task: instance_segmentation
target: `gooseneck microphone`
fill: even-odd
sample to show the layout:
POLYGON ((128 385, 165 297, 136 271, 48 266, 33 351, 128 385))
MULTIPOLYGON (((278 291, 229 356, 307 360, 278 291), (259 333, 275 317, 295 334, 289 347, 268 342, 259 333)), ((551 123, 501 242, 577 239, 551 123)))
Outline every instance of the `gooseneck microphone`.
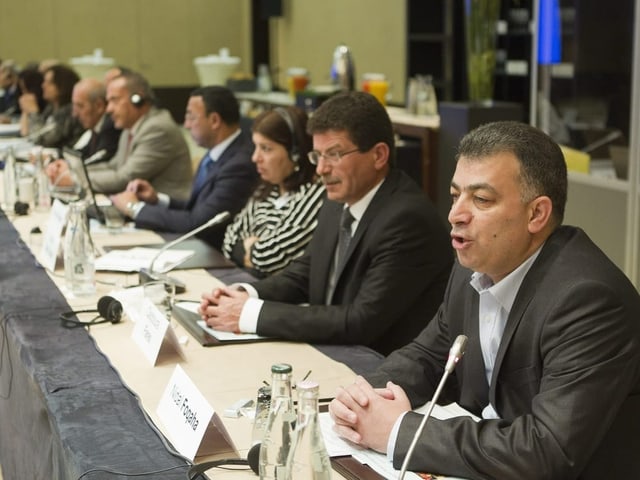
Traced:
POLYGON ((190 238, 203 230, 223 223, 228 220, 231 216, 228 211, 223 211, 212 218, 208 221, 174 240, 167 243, 162 247, 152 259, 148 268, 141 269, 139 273, 140 282, 145 283, 152 281, 163 281, 174 285, 177 293, 183 293, 186 287, 182 282, 176 279, 172 278, 165 274, 154 270, 155 263, 162 254, 176 245, 190 238))
POLYGON ((193 465, 188 472, 187 478, 190 480, 194 480, 199 475, 212 468, 230 465, 249 466, 253 472, 257 475, 259 474, 259 453, 261 444, 257 443, 250 448, 247 454, 247 458, 243 459, 239 458, 235 459, 232 458, 213 461, 193 465))
POLYGON ((105 157, 107 153, 107 149, 101 149, 96 152, 84 160, 85 167, 86 166, 88 166, 94 163, 96 163, 100 161, 105 157))
POLYGON ((48 123, 43 126, 36 131, 28 134, 26 137, 27 141, 29 141, 34 142, 47 133, 51 131, 56 128, 56 123, 52 122, 53 123, 48 123))
POLYGON ((443 388, 447 378, 453 371, 458 362, 462 357, 466 348, 467 338, 465 335, 459 335, 455 340, 449 352, 443 375, 433 396, 426 412, 417 430, 414 435, 402 465, 398 479, 401 480, 404 478, 410 460, 414 451, 419 438, 421 435, 443 388))

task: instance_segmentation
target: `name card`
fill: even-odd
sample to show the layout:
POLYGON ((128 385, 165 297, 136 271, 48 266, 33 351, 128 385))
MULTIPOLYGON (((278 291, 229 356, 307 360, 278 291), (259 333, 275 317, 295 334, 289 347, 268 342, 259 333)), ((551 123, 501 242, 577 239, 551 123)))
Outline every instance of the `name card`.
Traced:
POLYGON ((127 311, 128 315, 135 324, 132 334, 133 340, 154 367, 160 357, 177 353, 183 359, 185 359, 184 353, 175 334, 164 314, 152 303, 150 299, 145 298, 138 307, 130 307, 127 311))
POLYGON ((191 460, 194 459, 202 442, 214 414, 213 409, 180 366, 176 365, 174 372, 161 398, 157 411, 160 419, 167 430, 169 438, 180 453, 191 460))
POLYGON ((66 223, 68 212, 68 206, 64 204, 59 200, 55 199, 52 205, 43 236, 43 241, 41 250, 39 256, 39 261, 45 268, 51 272, 55 271, 56 261, 60 246, 62 233, 66 223))

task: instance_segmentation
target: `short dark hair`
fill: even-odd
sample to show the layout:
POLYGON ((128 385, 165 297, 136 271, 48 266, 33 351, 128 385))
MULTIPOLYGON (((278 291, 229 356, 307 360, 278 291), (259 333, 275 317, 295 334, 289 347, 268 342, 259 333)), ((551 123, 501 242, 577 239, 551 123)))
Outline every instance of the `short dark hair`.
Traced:
POLYGON ((222 86, 208 86, 194 89, 189 96, 198 96, 202 97, 207 115, 215 112, 220 116, 224 123, 228 125, 235 125, 239 124, 240 117, 239 108, 239 104, 235 96, 231 90, 222 86))
MULTIPOLYGON (((298 191, 301 186, 312 181, 315 176, 315 168, 308 159, 308 153, 311 148, 311 138, 306 132, 308 117, 304 111, 296 107, 279 107, 279 108, 263 112, 255 118, 252 127, 252 132, 256 132, 281 145, 291 154, 294 144, 293 135, 295 136, 295 148, 297 152, 296 168, 283 182, 287 191, 298 191), (293 134, 286 120, 285 116, 287 114, 293 128, 293 134)), ((262 181, 256 191, 255 197, 261 199, 268 197, 271 186, 262 181)))
POLYGON ((73 69, 68 66, 60 64, 56 64, 47 68, 44 72, 45 76, 47 72, 52 72, 53 83, 55 84, 59 94, 59 103, 61 106, 71 103, 73 87, 80 79, 79 75, 73 69))
POLYGON ((395 141, 392 123, 386 110, 378 100, 369 93, 353 91, 336 94, 325 101, 313 114, 308 123, 307 130, 310 134, 321 133, 331 130, 346 131, 352 141, 362 152, 370 150, 376 143, 383 142, 389 146, 389 165, 395 165, 395 141))
POLYGON ((537 128, 524 123, 509 121, 503 121, 485 124, 468 133, 461 141, 458 148, 457 159, 463 158, 474 160, 482 160, 487 157, 499 153, 512 153, 520 163, 522 190, 522 201, 527 202, 540 195, 548 196, 552 203, 552 215, 557 226, 563 222, 568 186, 567 171, 564 155, 556 142, 549 136, 537 128))

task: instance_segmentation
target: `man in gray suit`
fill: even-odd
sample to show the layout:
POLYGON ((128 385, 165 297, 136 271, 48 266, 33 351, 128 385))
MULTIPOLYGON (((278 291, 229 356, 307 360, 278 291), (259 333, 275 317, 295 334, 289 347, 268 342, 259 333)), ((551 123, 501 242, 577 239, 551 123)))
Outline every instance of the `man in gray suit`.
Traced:
POLYGON ((136 73, 128 72, 120 75, 109 82, 107 88, 107 111, 111 116, 116 127, 123 129, 116 154, 110 161, 87 167, 92 185, 97 192, 111 194, 123 191, 131 179, 140 178, 149 181, 154 188, 176 198, 187 199, 191 191, 192 169, 189 150, 181 130, 168 111, 154 106, 154 95, 145 78, 136 73))
POLYGON ((361 344, 385 354, 407 343, 422 329, 427 319, 422 312, 435 312, 442 299, 453 258, 445 227, 435 209, 414 181, 394 166, 395 152, 393 128, 386 110, 373 96, 362 91, 333 96, 315 111, 308 124, 314 147, 308 157, 326 188, 327 198, 320 211, 316 230, 306 252, 278 274, 244 287, 245 292, 232 288, 217 289, 203 296, 201 314, 210 326, 224 330, 249 332, 296 341, 333 344, 361 344))
POLYGON ((422 417, 409 410, 430 400, 441 378, 451 343, 460 334, 468 336, 466 353, 443 392, 439 403, 457 402, 482 420, 461 417, 445 420, 430 419, 417 444, 408 469, 476 479, 511 479, 522 478, 569 479, 640 478, 640 295, 625 276, 580 229, 562 225, 567 192, 567 172, 562 152, 549 136, 530 126, 513 122, 500 122, 480 127, 462 139, 451 187, 452 205, 449 215, 452 243, 458 257, 443 302, 435 317, 412 343, 392 353, 376 372, 339 391, 329 408, 339 433, 353 442, 388 454, 396 469, 401 466, 422 417))

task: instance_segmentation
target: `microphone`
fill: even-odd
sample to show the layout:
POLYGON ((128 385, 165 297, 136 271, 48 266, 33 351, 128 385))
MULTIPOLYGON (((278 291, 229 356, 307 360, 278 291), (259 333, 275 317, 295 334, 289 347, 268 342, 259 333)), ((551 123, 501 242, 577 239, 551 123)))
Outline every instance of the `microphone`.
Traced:
POLYGON ((449 352, 443 375, 437 388, 432 398, 429 406, 417 430, 414 435, 402 465, 398 480, 402 480, 406 472, 408 465, 416 446, 418 440, 423 431, 426 424, 438 399, 447 378, 453 371, 458 362, 462 357, 466 348, 467 338, 465 335, 459 335, 455 340, 449 352))
POLYGON ((28 134, 26 138, 29 141, 33 142, 40 138, 40 137, 56 128, 56 124, 57 123, 54 122, 46 124, 35 132, 28 134))
POLYGON ((106 155, 107 154, 107 150, 105 149, 101 149, 90 156, 84 160, 84 161, 85 166, 92 165, 90 164, 96 163, 103 159, 106 155))
POLYGON ((189 469, 187 477, 189 480, 193 480, 198 476, 211 468, 229 465, 245 465, 250 467, 253 472, 257 475, 259 474, 259 453, 261 444, 257 443, 250 448, 247 455, 247 459, 225 459, 201 463, 194 465, 189 469))
POLYGON ((174 285, 176 293, 182 293, 187 289, 183 282, 170 277, 166 274, 154 271, 154 265, 158 258, 166 251, 178 244, 190 238, 205 229, 221 224, 228 220, 231 216, 228 211, 223 211, 212 218, 208 221, 174 240, 169 242, 162 247, 152 259, 148 268, 141 269, 139 273, 140 283, 146 283, 152 281, 163 281, 174 285))
POLYGON ((15 105, 13 105, 5 110, 2 114, 8 117, 9 116, 13 115, 16 111, 17 109, 15 105))

